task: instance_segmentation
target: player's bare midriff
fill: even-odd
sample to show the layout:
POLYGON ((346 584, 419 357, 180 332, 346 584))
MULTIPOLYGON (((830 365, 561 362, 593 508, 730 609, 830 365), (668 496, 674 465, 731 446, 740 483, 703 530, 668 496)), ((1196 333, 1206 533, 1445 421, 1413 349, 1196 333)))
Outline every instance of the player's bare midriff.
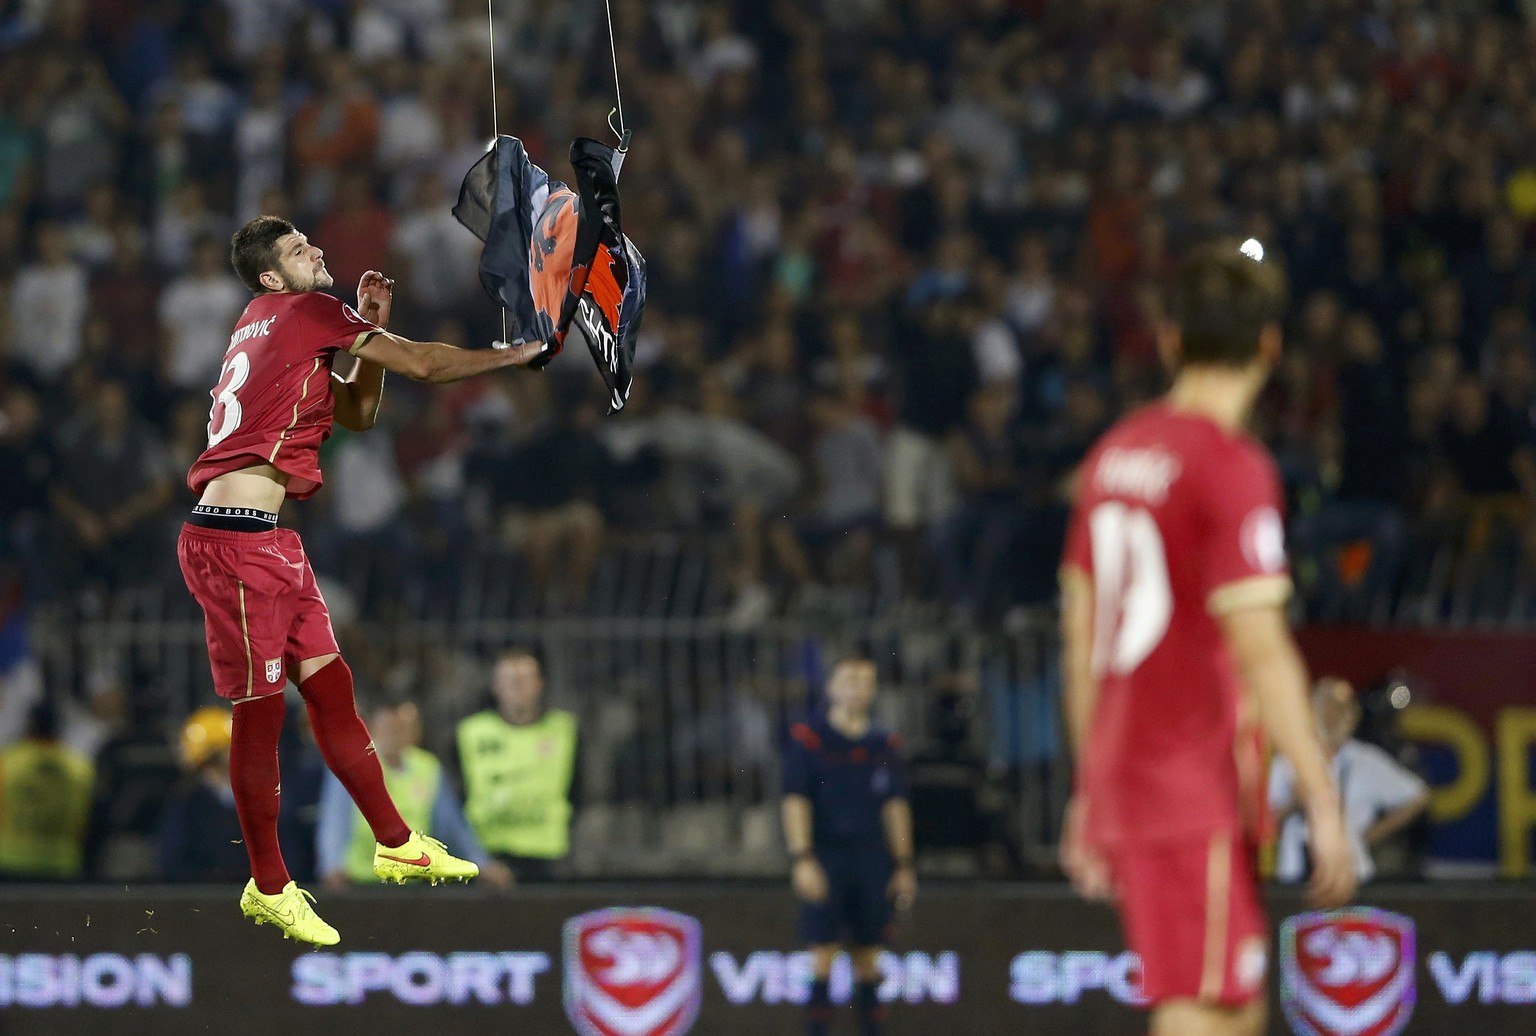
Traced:
POLYGON ((217 476, 205 488, 198 503, 211 506, 251 508, 278 514, 285 499, 289 476, 269 464, 256 464, 217 476))

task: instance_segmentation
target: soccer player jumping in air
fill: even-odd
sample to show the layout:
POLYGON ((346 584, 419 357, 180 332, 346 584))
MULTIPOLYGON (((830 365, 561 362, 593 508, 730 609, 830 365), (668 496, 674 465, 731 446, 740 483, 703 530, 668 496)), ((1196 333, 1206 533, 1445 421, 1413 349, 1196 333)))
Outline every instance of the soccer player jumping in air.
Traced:
POLYGON ((450 855, 443 844, 409 828, 390 799, 367 729, 356 711, 351 670, 340 656, 327 609, 297 533, 276 526, 283 501, 310 497, 322 484, 317 450, 334 423, 363 432, 376 422, 386 369, 422 381, 445 383, 528 362, 545 349, 542 341, 482 352, 408 340, 387 332, 394 282, 373 270, 362 275, 356 310, 320 290, 333 286, 321 251, 284 219, 261 215, 233 235, 231 263, 255 297, 237 322, 213 396, 206 449, 189 471, 188 484, 201 497, 179 536, 178 557, 187 586, 204 611, 208 650, 216 692, 234 703, 230 766, 234 797, 253 876, 241 896, 240 910, 259 924, 274 923, 288 936, 318 945, 334 945, 340 936, 312 910, 310 896, 290 879, 277 839, 280 787, 277 744, 284 717, 283 686, 291 678, 301 691, 324 759, 354 799, 377 840, 373 868, 382 880, 467 880, 479 874, 476 865, 450 855), (336 353, 345 350, 358 361, 346 379, 332 372, 336 353))
POLYGON ((1116 899, 1128 944, 1141 955, 1154 1036, 1257 1036, 1263 1029, 1267 938, 1255 867, 1254 832, 1263 790, 1258 723, 1291 764, 1311 835, 1312 898, 1319 907, 1341 906, 1354 891, 1355 873, 1340 802, 1310 714, 1305 668, 1286 624, 1285 603, 1290 593, 1277 475, 1271 458, 1241 430, 1279 354, 1284 279, 1251 241, 1209 246, 1195 254, 1179 276, 1178 325, 1165 328, 1159 346, 1177 375, 1167 397, 1121 420, 1102 437, 1083 464, 1062 570, 1065 710, 1079 776, 1063 839, 1062 866, 1084 895, 1116 899))

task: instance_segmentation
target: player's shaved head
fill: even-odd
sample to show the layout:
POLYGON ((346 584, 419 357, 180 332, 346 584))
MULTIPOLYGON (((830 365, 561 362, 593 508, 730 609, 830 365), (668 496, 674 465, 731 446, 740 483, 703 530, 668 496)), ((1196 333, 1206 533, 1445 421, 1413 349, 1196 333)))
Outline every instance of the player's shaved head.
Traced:
POLYGON ((260 294, 269 290, 261 281, 261 274, 280 269, 278 241, 297 230, 289 220, 269 215, 261 215, 249 221, 233 235, 231 243, 231 263, 238 277, 251 292, 260 294))
POLYGON ((1243 368, 1261 355, 1261 339, 1267 329, 1278 328, 1285 310, 1288 292, 1285 276, 1276 262, 1264 260, 1262 247, 1253 241, 1222 240, 1197 247, 1178 273, 1174 302, 1180 342, 1178 362, 1181 366, 1200 364, 1243 368))

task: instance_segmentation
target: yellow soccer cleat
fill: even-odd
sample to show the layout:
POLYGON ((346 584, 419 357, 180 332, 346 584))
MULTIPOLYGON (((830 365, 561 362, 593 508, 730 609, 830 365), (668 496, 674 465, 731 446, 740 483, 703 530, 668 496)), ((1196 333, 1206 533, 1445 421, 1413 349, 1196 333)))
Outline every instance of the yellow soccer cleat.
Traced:
POLYGON ((271 923, 283 930, 285 940, 289 938, 319 946, 333 946, 340 941, 338 932, 316 914, 311 905, 315 898, 307 891, 298 887, 294 881, 289 881, 280 894, 267 895, 260 892, 252 878, 245 888, 240 901, 241 912, 259 925, 271 923))
POLYGON ((479 867, 475 863, 452 856, 441 841, 415 831, 402 846, 391 848, 376 843, 373 870, 380 879, 400 884, 408 880, 426 880, 435 885, 442 881, 455 880, 465 882, 479 875, 479 867))

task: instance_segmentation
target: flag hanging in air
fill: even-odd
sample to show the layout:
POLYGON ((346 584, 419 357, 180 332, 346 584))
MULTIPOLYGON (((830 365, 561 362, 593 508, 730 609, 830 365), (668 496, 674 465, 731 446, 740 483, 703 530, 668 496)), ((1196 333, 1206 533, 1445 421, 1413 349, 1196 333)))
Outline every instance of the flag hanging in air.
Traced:
POLYGON ((622 231, 617 179, 626 152, 585 137, 574 141, 569 152, 577 190, 555 180, 530 160, 520 139, 503 135, 465 177, 453 214, 484 243, 479 269, 483 288, 508 314, 507 338, 512 342, 542 341, 547 349, 533 364, 542 367, 562 350, 571 332, 586 343, 609 392, 609 413, 623 409, 630 392, 635 343, 645 302, 646 276, 644 257, 622 231))

